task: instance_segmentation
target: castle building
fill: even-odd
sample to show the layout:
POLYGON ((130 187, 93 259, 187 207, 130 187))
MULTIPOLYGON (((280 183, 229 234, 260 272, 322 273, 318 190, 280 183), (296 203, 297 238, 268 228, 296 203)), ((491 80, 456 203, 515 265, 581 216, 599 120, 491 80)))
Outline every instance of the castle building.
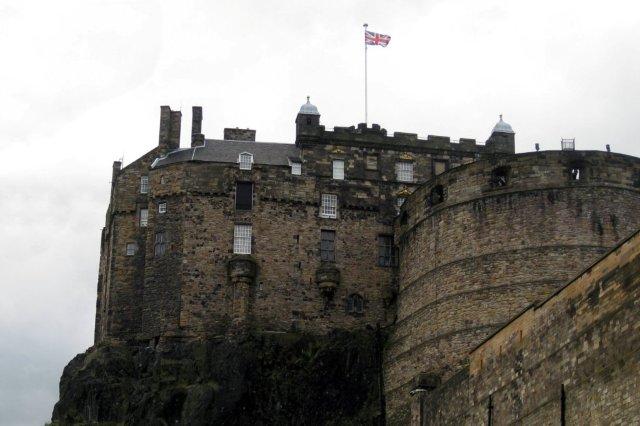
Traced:
POLYGON ((202 133, 202 109, 194 106, 190 148, 180 148, 181 112, 162 106, 158 146, 122 169, 121 162, 114 162, 110 201, 102 234, 94 342, 143 342, 155 346, 169 339, 204 339, 245 332, 303 332, 323 334, 333 329, 380 327, 390 330, 383 364, 387 419, 393 424, 455 422, 441 413, 433 392, 470 367, 482 370, 469 355, 528 307, 558 292, 570 279, 640 227, 640 160, 626 155, 591 151, 551 151, 515 154, 515 132, 501 117, 484 145, 468 138, 453 142, 447 137, 435 136, 419 139, 417 134, 396 132, 391 136, 377 124, 324 129, 318 109, 307 100, 296 116, 296 143, 257 143, 255 129, 225 128, 222 139, 207 139, 202 133))

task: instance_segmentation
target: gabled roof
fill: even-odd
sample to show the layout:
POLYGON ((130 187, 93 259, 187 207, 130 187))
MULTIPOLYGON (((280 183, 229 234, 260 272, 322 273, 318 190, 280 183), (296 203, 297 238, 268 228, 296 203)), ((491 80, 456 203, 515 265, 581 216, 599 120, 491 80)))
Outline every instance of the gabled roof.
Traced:
POLYGON ((170 164, 190 161, 203 162, 228 163, 237 163, 240 154, 245 152, 253 154, 253 163, 257 165, 263 164, 268 165, 274 165, 289 166, 289 159, 300 158, 300 150, 294 144, 245 141, 217 140, 206 139, 204 146, 199 146, 192 148, 184 148, 169 152, 166 156, 156 159, 151 167, 158 167, 170 164))

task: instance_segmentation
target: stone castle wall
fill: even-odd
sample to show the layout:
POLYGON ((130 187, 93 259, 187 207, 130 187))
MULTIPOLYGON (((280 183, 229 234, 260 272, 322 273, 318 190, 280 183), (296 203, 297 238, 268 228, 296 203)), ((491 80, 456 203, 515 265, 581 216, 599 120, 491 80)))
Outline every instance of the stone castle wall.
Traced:
MULTIPOLYGON (((393 320, 393 303, 395 288, 394 267, 378 266, 378 236, 393 235, 393 222, 397 213, 397 199, 407 197, 420 184, 440 172, 475 160, 486 148, 471 139, 452 144, 448 138, 430 136, 428 140, 418 140, 416 135, 397 133, 391 138, 380 127, 337 128, 331 132, 319 125, 318 116, 311 117, 311 125, 299 128, 296 144, 302 164, 302 176, 292 175, 289 165, 254 164, 251 170, 239 170, 237 163, 209 161, 181 161, 155 166, 154 160, 179 148, 180 113, 162 106, 159 146, 123 169, 114 169, 112 195, 103 236, 96 322, 96 342, 106 339, 143 340, 171 337, 195 338, 225 334, 239 315, 259 329, 274 331, 302 330, 322 334, 334 328, 352 329, 385 324, 393 320), (248 288, 234 282, 231 274, 234 224, 251 224, 253 228, 252 257, 256 271, 248 288), (318 287, 318 274, 324 265, 320 260, 320 230, 336 231, 336 260, 332 265, 339 273, 339 283, 332 299, 327 301, 318 287), (235 210, 236 182, 252 182, 254 186, 252 211, 235 210), (319 218, 321 193, 338 194, 339 210, 337 219, 319 218), (411 182, 397 182, 395 166, 398 161, 412 162, 415 176, 411 182), (352 293, 364 297, 364 312, 346 312, 347 299, 352 293), (333 180, 332 160, 344 160, 345 180, 333 180), (159 257, 153 252, 159 232, 167 241, 167 252, 159 257), (148 176, 149 193, 140 194, 140 179, 148 176), (148 209, 148 227, 140 226, 141 209, 148 209), (126 245, 134 242, 138 248, 134 256, 126 255, 126 245), (376 168, 368 166, 368 156, 376 159, 376 168), (159 213, 159 203, 166 203, 166 213, 159 213)), ((201 129, 202 110, 195 107, 191 143, 202 149, 205 144, 201 129)), ((248 129, 225 129, 225 139, 255 141, 255 131, 248 129)), ((225 141, 207 141, 215 153, 216 145, 225 141)))
POLYGON ((628 156, 596 152, 542 152, 502 157, 463 166, 437 177, 417 190, 408 200, 398 221, 396 236, 400 249, 399 288, 397 319, 385 356, 385 387, 390 418, 402 423, 409 417, 409 393, 413 388, 415 378, 424 372, 444 381, 461 369, 469 352, 527 306, 548 296, 579 271, 640 226, 637 212, 640 207, 640 160, 628 156), (574 180, 571 173, 580 168, 580 180, 574 180))
POLYGON ((524 312, 471 352, 469 365, 441 387, 414 396, 417 408, 414 412, 413 424, 431 425, 526 424, 637 424, 640 420, 640 358, 640 257, 640 233, 630 238, 552 297, 524 312))

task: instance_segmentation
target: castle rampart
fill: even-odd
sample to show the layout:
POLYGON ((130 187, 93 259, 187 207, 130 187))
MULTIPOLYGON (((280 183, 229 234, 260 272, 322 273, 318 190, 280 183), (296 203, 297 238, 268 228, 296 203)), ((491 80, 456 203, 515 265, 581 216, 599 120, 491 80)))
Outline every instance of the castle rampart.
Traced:
POLYGON ((419 374, 429 373, 444 381, 461 368, 469 351, 515 315, 534 302, 545 298, 586 265, 593 261, 640 225, 637 212, 640 207, 640 159, 622 155, 598 152, 563 151, 522 154, 490 159, 463 166, 440 175, 414 192, 408 199, 397 222, 396 238, 400 248, 399 287, 397 319, 386 356, 386 389, 389 412, 402 412, 400 406, 408 401, 413 382, 419 374))

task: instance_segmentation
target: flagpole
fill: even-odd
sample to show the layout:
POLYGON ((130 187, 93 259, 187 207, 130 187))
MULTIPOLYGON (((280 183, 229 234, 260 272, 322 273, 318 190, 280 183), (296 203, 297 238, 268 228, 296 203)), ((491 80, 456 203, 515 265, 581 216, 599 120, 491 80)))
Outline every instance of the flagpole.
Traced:
MULTIPOLYGON (((367 82, 367 51, 366 34, 364 34, 362 34, 365 35, 364 42, 364 46, 365 50, 364 54, 365 64, 364 74, 365 78, 365 94, 364 92, 365 98, 365 126, 367 125, 368 121, 368 105, 367 82)), ((366 33, 366 32, 368 25, 367 23, 364 23, 363 27, 365 32, 366 33)))

